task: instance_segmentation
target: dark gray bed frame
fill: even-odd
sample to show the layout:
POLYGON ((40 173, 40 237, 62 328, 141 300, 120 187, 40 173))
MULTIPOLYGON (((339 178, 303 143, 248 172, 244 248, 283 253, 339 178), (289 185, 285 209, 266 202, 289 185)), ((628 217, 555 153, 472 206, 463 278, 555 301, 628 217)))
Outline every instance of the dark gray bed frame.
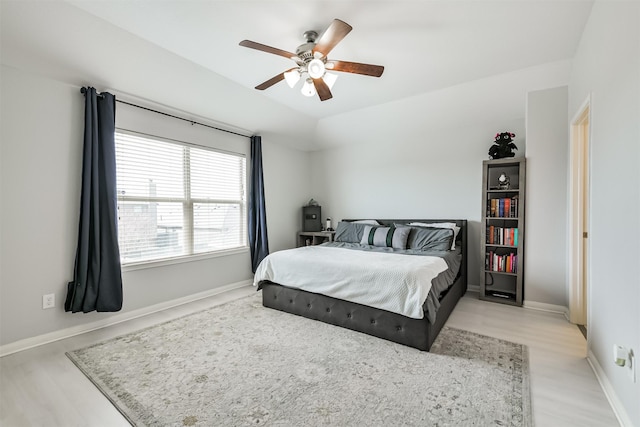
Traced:
POLYGON ((422 319, 414 319, 384 310, 280 285, 269 281, 264 281, 259 284, 259 289, 262 289, 262 297, 264 306, 350 329, 426 351, 428 351, 460 298, 465 294, 467 287, 467 220, 424 219, 423 220, 377 220, 384 225, 414 222, 455 222, 461 229, 458 235, 457 243, 462 247, 462 260, 459 273, 454 283, 440 297, 441 305, 437 312, 435 323, 429 322, 426 317, 422 319))

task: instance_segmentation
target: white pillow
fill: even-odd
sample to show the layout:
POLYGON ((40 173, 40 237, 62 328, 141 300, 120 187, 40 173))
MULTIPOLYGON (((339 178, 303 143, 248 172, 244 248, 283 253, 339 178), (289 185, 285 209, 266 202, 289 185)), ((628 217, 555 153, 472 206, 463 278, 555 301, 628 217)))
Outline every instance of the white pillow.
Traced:
POLYGON ((376 220, 358 220, 356 221, 352 221, 352 223, 366 224, 369 225, 382 225, 376 220))
POLYGON ((455 243, 458 234, 461 228, 454 223, 447 222, 437 223, 427 223, 413 222, 408 224, 410 226, 417 226, 437 228, 450 228, 454 230, 454 236, 451 248, 451 250, 455 250, 455 243))

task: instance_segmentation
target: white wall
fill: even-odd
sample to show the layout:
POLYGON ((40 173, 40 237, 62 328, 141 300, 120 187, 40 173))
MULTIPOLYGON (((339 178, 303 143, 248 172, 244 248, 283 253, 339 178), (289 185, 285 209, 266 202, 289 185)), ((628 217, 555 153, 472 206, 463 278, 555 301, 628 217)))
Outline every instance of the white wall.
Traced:
POLYGON ((527 97, 526 135, 527 141, 526 155, 527 159, 526 205, 525 274, 525 300, 567 307, 566 292, 566 276, 567 272, 566 259, 567 244, 566 239, 567 208, 568 122, 567 113, 568 91, 567 86, 556 88, 530 92, 527 97))
POLYGON ((575 57, 569 85, 569 117, 574 116, 585 99, 591 93, 591 140, 590 249, 589 300, 590 308, 588 324, 590 350, 597 360, 627 414, 629 425, 640 426, 640 377, 636 385, 632 383, 625 369, 616 367, 611 358, 613 343, 634 348, 637 360, 640 353, 640 290, 638 268, 640 261, 640 93, 640 4, 636 2, 597 2, 594 6, 575 57))
POLYGON ((526 94, 531 90, 566 84, 570 64, 562 62, 493 77, 323 120, 319 126, 319 145, 331 147, 312 153, 313 186, 314 196, 323 207, 323 216, 330 216, 336 221, 342 218, 459 218, 469 220, 469 284, 478 286, 480 282, 480 233, 482 164, 497 132, 510 131, 516 133, 517 156, 523 156, 529 144, 525 139, 525 116, 526 94))
MULTIPOLYGON (((341 218, 395 218, 432 219, 443 218, 468 220, 469 256, 469 284, 479 285, 480 263, 479 247, 481 206, 482 160, 488 158, 487 151, 497 130, 504 131, 508 130, 524 136, 524 119, 509 119, 480 124, 462 125, 455 128, 430 130, 416 134, 397 129, 397 139, 381 139, 313 153, 312 162, 314 173, 314 195, 323 207, 323 217, 331 216, 336 224, 341 218)), ((516 144, 522 146, 521 141, 516 140, 516 144)))
MULTIPOLYGON (((414 136, 419 139, 426 139, 420 134, 429 129, 448 129, 452 131, 445 141, 439 141, 452 149, 449 153, 455 155, 458 151, 467 147, 467 141, 457 135, 455 129, 460 126, 488 123, 525 117, 526 94, 530 91, 560 86, 567 83, 571 65, 569 61, 559 61, 541 65, 465 83, 399 100, 319 120, 315 141, 317 148, 321 149, 355 143, 365 143, 374 149, 378 141, 391 143, 402 143, 407 137, 414 136)), ((523 145, 524 134, 518 135, 515 141, 519 149, 516 153, 523 155, 525 150, 523 145)), ((487 136, 489 146, 498 130, 487 136)), ((434 140, 425 142, 435 144, 434 140)))
POLYGON ((311 197, 310 152, 290 149, 273 141, 278 141, 278 135, 265 134, 262 139, 263 149, 263 162, 268 229, 269 243, 270 252, 296 247, 296 232, 302 229, 302 214, 301 209, 311 197))
MULTIPOLYGON (((272 250, 292 247, 299 227, 300 207, 310 197, 309 154, 291 147, 304 146, 316 122, 284 108, 261 96, 137 38, 65 3, 2 2, 1 93, 0 198, 3 202, 0 223, 0 346, 38 336, 109 319, 115 315, 107 313, 71 314, 63 311, 67 282, 72 279, 78 221, 83 123, 83 97, 79 91, 80 86, 91 85, 98 89, 154 101, 162 110, 163 104, 226 127, 262 134, 268 227, 272 250), (50 310, 42 310, 42 294, 55 293, 56 307, 50 310), (282 134, 274 131, 273 123, 284 123, 292 131, 282 134), (118 47, 124 44, 137 46, 135 57, 118 47), (289 120, 294 120, 297 126, 289 126, 289 120)), ((124 313, 251 279, 249 251, 239 254, 154 268, 123 271, 124 313)), ((166 131, 185 125, 166 122, 166 131)), ((116 112, 116 119, 120 124, 126 117, 116 112)), ((122 104, 116 104, 120 112, 125 113, 122 104)))

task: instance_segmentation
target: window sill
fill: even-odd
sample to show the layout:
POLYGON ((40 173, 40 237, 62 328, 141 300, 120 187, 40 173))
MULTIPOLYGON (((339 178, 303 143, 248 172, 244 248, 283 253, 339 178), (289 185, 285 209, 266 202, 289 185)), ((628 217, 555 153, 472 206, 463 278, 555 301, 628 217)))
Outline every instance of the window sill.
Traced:
POLYGON ((249 246, 239 248, 231 249, 201 254, 176 257, 159 260, 145 261, 123 264, 121 268, 123 272, 133 271, 152 268, 185 263, 233 255, 246 253, 249 252, 249 246))

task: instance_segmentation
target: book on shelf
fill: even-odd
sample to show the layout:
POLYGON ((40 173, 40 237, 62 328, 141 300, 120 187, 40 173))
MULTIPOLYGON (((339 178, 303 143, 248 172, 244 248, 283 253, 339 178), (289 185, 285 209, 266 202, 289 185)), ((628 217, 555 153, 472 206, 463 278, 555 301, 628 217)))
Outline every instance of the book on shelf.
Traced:
POLYGON ((489 198, 487 205, 487 217, 512 218, 518 218, 518 195, 510 198, 489 198))
POLYGON ((518 257, 515 253, 511 253, 500 255, 492 251, 488 251, 485 255, 485 271, 501 272, 517 274, 517 263, 518 257))
POLYGON ((516 247, 518 244, 518 228, 508 227, 501 227, 490 225, 486 227, 486 243, 492 245, 502 245, 516 247))

